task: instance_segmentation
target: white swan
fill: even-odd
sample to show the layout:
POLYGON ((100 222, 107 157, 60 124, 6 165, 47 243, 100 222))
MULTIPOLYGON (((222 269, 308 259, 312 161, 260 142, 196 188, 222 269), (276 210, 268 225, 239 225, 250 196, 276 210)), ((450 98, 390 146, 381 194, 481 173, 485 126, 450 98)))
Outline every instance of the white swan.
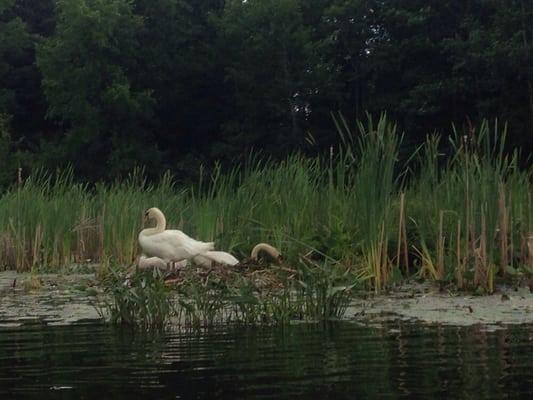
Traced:
POLYGON ((166 230, 166 220, 164 214, 156 207, 146 210, 145 217, 156 221, 156 227, 143 229, 139 235, 139 243, 144 255, 151 257, 157 257, 161 259, 165 262, 173 261, 192 260, 199 265, 210 265, 214 262, 232 266, 238 264, 239 260, 227 252, 219 251, 214 251, 214 242, 203 242, 195 240, 179 230, 166 230))
MULTIPOLYGON (((218 263, 227 265, 234 266, 240 263, 240 261, 230 254, 222 251, 211 251, 203 255, 199 255, 193 258, 193 263, 198 266, 209 267, 213 265, 213 258, 216 258, 218 263)), ((157 257, 147 257, 142 254, 138 260, 137 265, 139 269, 157 268, 164 271, 184 268, 187 264, 187 260, 183 260, 178 262, 169 262, 157 257)), ((281 255, 279 251, 271 245, 264 243, 260 243, 253 248, 250 259, 257 262, 259 252, 264 252, 277 261, 281 260, 281 255)))
MULTIPOLYGON (((145 268, 153 267, 160 268, 170 262, 177 262, 185 260, 192 260, 194 264, 201 266, 208 267, 212 266, 214 262, 225 265, 233 266, 238 265, 240 261, 229 253, 221 251, 214 251, 214 242, 203 242, 195 240, 179 230, 166 230, 166 220, 164 215, 159 209, 154 207, 145 211, 145 218, 156 220, 156 227, 143 229, 140 233, 138 240, 143 253, 139 261, 139 268, 142 264, 147 266, 145 268)), ((271 245, 264 243, 260 243, 253 248, 251 255, 251 260, 257 260, 259 252, 264 251, 276 260, 280 259, 280 252, 271 245)))
POLYGON ((166 220, 164 214, 157 208, 151 208, 145 211, 145 218, 155 220, 157 225, 153 228, 148 228, 144 229, 139 233, 138 240, 143 254, 149 257, 158 257, 166 262, 173 261, 180 261, 190 259, 198 255, 214 250, 214 242, 203 242, 195 240, 179 230, 166 230, 166 220))

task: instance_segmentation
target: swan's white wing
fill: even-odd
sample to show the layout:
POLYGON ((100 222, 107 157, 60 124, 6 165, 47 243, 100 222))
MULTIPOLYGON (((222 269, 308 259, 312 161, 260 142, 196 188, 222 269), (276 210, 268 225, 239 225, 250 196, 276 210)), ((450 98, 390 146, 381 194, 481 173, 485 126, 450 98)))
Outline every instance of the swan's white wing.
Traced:
POLYGON ((214 248, 214 244, 198 241, 191 238, 182 232, 177 230, 167 230, 160 233, 149 235, 144 235, 142 231, 139 237, 139 243, 144 253, 149 256, 158 257, 166 261, 180 261, 186 259, 190 259, 199 254, 201 254, 214 248))
MULTIPOLYGON (((208 251, 214 250, 214 242, 204 242, 196 240, 190 237, 183 232, 178 230, 168 230, 164 232, 168 232, 175 236, 178 244, 182 247, 189 253, 192 255, 201 254, 208 251)), ((192 257, 187 258, 193 258, 192 257)))
POLYGON ((151 235, 139 235, 139 243, 143 251, 147 256, 160 258, 166 261, 174 260, 179 261, 188 257, 189 256, 188 252, 178 243, 175 236, 164 231, 160 233, 151 235))
POLYGON ((227 265, 233 266, 239 263, 239 260, 229 253, 221 251, 207 251, 198 256, 192 260, 197 264, 205 266, 210 266, 212 261, 222 264, 227 265))

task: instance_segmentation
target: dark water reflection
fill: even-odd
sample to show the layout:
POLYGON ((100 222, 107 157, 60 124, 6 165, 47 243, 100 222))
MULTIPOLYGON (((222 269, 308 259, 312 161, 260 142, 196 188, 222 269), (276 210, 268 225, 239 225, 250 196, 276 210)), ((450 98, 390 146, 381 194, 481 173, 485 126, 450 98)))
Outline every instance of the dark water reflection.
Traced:
POLYGON ((325 326, 302 325, 285 328, 229 328, 201 334, 170 333, 165 335, 141 335, 122 329, 93 325, 47 328, 37 327, 0 331, 0 399, 138 399, 290 398, 325 399, 394 398, 488 398, 533 399, 533 326, 512 327, 494 332, 487 332, 477 327, 461 328, 396 323, 385 329, 362 327, 348 322, 325 326))

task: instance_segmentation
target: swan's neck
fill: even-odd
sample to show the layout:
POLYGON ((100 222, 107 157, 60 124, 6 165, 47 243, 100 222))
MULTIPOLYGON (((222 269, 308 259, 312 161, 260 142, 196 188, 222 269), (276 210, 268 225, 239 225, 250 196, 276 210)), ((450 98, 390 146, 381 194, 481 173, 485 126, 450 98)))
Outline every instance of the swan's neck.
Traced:
POLYGON ((153 212, 153 216, 156 222, 156 226, 152 228, 146 228, 141 232, 145 235, 152 235, 160 233, 166 230, 166 220, 164 215, 161 211, 157 210, 156 210, 154 211, 153 212))
POLYGON ((259 252, 263 251, 264 252, 266 253, 271 257, 276 260, 280 258, 280 253, 277 249, 270 245, 265 243, 258 243, 253 249, 251 255, 251 259, 256 260, 257 260, 259 252))

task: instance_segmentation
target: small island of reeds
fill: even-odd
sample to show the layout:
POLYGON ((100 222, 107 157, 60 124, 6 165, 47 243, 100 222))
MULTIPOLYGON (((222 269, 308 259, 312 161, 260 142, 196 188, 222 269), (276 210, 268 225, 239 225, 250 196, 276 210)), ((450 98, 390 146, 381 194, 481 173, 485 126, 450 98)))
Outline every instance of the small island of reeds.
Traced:
POLYGON ((402 135, 384 115, 376 123, 371 120, 351 130, 341 116, 336 119, 341 145, 332 148, 327 156, 293 155, 281 161, 270 161, 255 157, 229 172, 217 167, 208 173, 203 170, 196 185, 178 186, 170 174, 164 174, 158 182, 148 182, 140 169, 126 179, 112 184, 90 185, 76 182, 71 172, 36 173, 9 188, 0 197, 0 267, 19 271, 54 270, 73 264, 96 264, 111 296, 109 306, 116 321, 135 322, 144 308, 143 325, 160 324, 175 306, 191 322, 198 324, 222 320, 277 323, 298 319, 327 319, 341 316, 355 291, 383 291, 410 278, 433 281, 438 285, 481 294, 493 293, 498 282, 533 285, 533 224, 532 187, 533 169, 519 166, 520 150, 506 148, 504 127, 486 122, 468 133, 456 132, 448 136, 432 135, 410 155, 402 154, 402 135), (152 272, 136 275, 124 286, 125 273, 138 255, 137 235, 142 228, 143 211, 153 205, 165 210, 169 225, 181 229, 199 240, 216 242, 217 247, 245 259, 256 242, 269 242, 282 251, 284 261, 273 264, 263 263, 205 270, 189 267, 170 286, 152 272), (172 304, 166 302, 170 290, 178 294, 178 300, 172 304))

